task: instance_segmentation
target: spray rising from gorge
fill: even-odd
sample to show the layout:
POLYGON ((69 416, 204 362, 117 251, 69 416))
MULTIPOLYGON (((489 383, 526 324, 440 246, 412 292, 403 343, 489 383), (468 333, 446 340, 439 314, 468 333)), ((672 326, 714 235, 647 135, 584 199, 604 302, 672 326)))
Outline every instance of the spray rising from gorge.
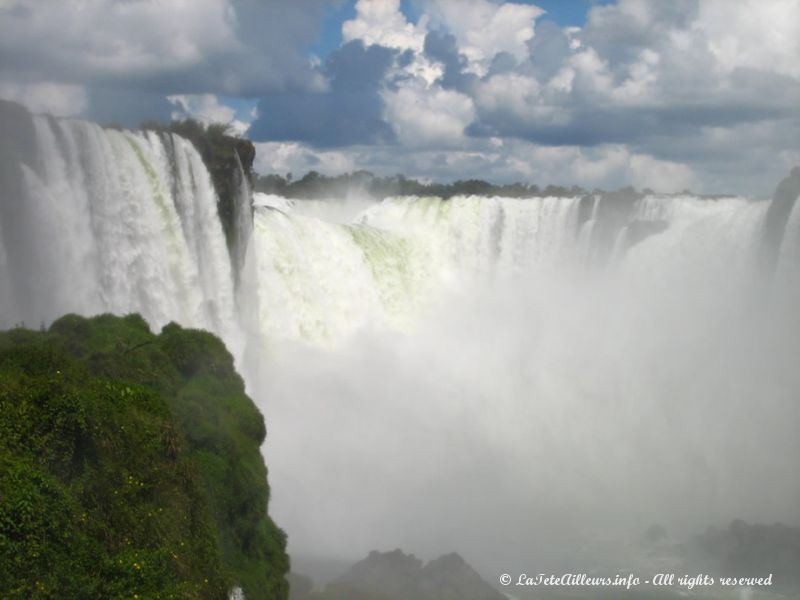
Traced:
POLYGON ((487 573, 561 561, 569 544, 660 523, 678 532, 736 519, 799 522, 800 488, 796 357, 800 354, 799 281, 800 210, 796 186, 782 205, 743 198, 703 199, 691 196, 536 198, 390 198, 338 219, 324 206, 256 194, 252 220, 244 175, 234 216, 235 244, 227 242, 209 172, 192 144, 175 134, 108 130, 90 123, 34 116, 16 167, 3 170, 4 198, 0 210, 0 325, 47 323, 63 313, 140 312, 155 329, 171 321, 219 333, 232 352, 270 426, 265 453, 273 489, 272 515, 288 531, 292 553, 357 557, 374 548, 401 547, 430 557, 456 549, 487 573))

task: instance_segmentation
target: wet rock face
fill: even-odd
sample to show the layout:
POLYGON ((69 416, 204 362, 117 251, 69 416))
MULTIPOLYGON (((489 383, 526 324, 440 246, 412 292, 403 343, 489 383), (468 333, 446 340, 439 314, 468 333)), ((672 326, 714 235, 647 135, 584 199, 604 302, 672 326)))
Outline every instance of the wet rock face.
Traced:
POLYGON ((456 553, 447 554, 425 564, 414 556, 398 549, 391 552, 382 553, 374 551, 365 559, 355 565, 334 583, 330 584, 322 594, 316 595, 315 600, 338 600, 351 599, 374 600, 503 600, 503 596, 482 579, 479 574, 456 553))
POLYGON ((0 153, 4 164, 8 160, 14 159, 32 163, 35 157, 35 136, 33 132, 33 122, 30 114, 25 107, 14 102, 0 99, 0 153))
POLYGON ((792 169, 789 175, 779 183, 773 195, 773 200, 768 209, 764 225, 764 234, 761 251, 761 263, 763 268, 769 272, 773 271, 776 264, 780 246, 783 239, 790 214, 800 194, 800 166, 792 169))

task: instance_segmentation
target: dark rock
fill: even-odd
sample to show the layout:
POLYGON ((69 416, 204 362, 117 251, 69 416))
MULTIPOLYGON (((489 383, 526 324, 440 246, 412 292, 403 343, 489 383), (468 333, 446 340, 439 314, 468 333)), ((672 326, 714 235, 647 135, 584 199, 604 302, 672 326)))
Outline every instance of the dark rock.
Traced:
POLYGON ((470 566, 457 553, 451 553, 429 562, 423 569, 423 584, 430 598, 440 600, 498 600, 504 597, 486 583, 474 569, 470 566))
POLYGON ((382 553, 374 551, 365 559, 355 565, 339 579, 327 587, 324 593, 312 596, 316 600, 504 600, 503 596, 482 579, 479 574, 457 554, 451 553, 431 561, 425 565, 413 555, 407 555, 398 549, 391 552, 382 553))
POLYGON ((669 227, 669 222, 662 220, 634 220, 628 225, 627 234, 627 244, 629 248, 637 244, 651 236, 663 232, 669 227))
POLYGON ((764 273, 771 274, 776 267, 778 255, 790 214, 800 194, 800 166, 792 169, 789 175, 780 182, 775 191, 765 219, 761 248, 760 263, 764 273))

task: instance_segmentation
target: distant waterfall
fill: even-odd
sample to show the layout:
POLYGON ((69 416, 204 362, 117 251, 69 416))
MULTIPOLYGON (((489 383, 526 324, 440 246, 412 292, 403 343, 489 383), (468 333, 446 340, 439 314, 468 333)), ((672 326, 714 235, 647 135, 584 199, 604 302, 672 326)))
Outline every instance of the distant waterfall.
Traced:
MULTIPOLYGON (((617 272, 642 268, 654 277, 674 271, 679 286, 681 277, 713 275, 717 280, 746 286, 752 283, 768 202, 736 198, 705 200, 690 196, 650 197, 624 202, 603 201, 599 198, 513 198, 457 197, 449 199, 408 197, 390 198, 363 211, 347 226, 316 219, 313 204, 296 201, 292 204, 260 195, 256 207, 254 241, 257 256, 262 330, 269 337, 319 341, 337 339, 369 323, 403 327, 412 325, 416 315, 445 291, 455 289, 467 282, 494 282, 552 274, 578 276, 603 265, 617 272)), ((786 235, 785 247, 795 243, 798 231, 786 235)))

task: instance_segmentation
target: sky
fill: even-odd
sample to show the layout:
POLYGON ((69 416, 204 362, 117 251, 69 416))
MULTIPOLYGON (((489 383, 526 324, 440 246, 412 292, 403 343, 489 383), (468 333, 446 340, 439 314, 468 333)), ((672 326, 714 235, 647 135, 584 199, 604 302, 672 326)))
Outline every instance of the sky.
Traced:
POLYGON ((485 179, 498 183, 517 181, 611 189, 625 185, 667 192, 689 189, 706 193, 738 193, 769 197, 780 179, 800 161, 800 8, 798 0, 551 0, 506 2, 488 0, 66 0, 56 3, 31 0, 0 0, 0 97, 21 102, 34 111, 134 126, 145 120, 193 117, 208 122, 226 122, 257 145, 256 171, 300 176, 311 169, 330 175, 363 168, 382 175, 403 174, 425 180, 485 179))

